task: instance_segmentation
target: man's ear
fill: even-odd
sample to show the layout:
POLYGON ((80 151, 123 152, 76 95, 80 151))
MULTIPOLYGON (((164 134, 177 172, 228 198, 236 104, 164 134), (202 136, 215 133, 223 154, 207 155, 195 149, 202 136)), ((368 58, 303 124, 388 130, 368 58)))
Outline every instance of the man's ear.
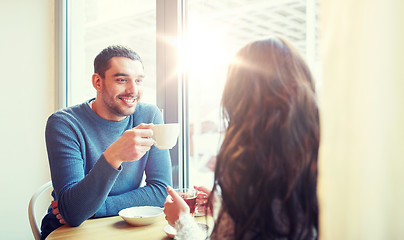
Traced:
POLYGON ((92 82, 93 86, 97 92, 98 91, 101 90, 101 77, 98 73, 94 73, 92 76, 92 82))

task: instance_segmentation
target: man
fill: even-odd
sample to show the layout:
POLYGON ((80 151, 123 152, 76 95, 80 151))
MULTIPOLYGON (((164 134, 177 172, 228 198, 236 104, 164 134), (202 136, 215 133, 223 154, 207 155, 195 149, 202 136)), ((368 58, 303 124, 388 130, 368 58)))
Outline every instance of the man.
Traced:
POLYGON ((51 115, 48 120, 45 133, 49 162, 54 190, 52 194, 55 200, 42 222, 42 236, 43 240, 51 231, 66 223, 72 226, 77 226, 90 217, 103 217, 117 215, 120 210, 128 207, 145 205, 152 206, 163 206, 167 194, 165 189, 167 185, 171 185, 171 162, 168 150, 160 150, 153 146, 151 125, 163 123, 161 114, 156 106, 139 102, 143 93, 144 69, 141 59, 133 50, 120 46, 111 46, 101 51, 94 61, 94 73, 92 77, 92 83, 97 92, 96 98, 81 104, 58 111, 51 115), (140 187, 144 171, 146 175, 146 186, 140 187))

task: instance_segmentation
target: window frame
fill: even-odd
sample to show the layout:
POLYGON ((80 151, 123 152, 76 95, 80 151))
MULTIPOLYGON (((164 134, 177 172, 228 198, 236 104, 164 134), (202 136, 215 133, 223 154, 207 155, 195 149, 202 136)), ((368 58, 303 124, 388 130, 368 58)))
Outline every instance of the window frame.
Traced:
POLYGON ((55 111, 67 107, 68 97, 67 91, 68 87, 67 78, 67 28, 68 30, 67 22, 67 0, 55 0, 55 64, 55 111))
POLYGON ((184 7, 184 1, 178 0, 156 0, 157 34, 158 38, 156 41, 156 61, 157 77, 156 81, 157 99, 157 106, 163 110, 163 116, 166 123, 172 123, 179 122, 181 127, 177 145, 170 151, 172 163, 173 187, 189 187, 189 180, 187 168, 188 164, 188 143, 187 112, 186 83, 184 74, 179 70, 180 62, 180 42, 183 31, 184 7))

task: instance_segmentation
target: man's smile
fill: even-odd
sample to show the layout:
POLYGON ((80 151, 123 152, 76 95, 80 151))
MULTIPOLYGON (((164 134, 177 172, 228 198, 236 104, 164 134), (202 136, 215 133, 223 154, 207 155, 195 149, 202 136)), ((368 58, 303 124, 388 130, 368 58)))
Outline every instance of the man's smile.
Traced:
POLYGON ((139 97, 119 97, 119 99, 123 101, 125 103, 131 105, 135 103, 138 98, 139 97))

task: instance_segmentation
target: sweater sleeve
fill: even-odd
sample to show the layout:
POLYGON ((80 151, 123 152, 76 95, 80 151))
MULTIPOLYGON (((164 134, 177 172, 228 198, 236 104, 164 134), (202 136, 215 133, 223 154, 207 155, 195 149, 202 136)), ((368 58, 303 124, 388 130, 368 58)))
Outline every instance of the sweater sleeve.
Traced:
POLYGON ((66 120, 59 117, 51 116, 47 123, 45 134, 49 161, 53 185, 59 210, 65 221, 72 226, 77 226, 90 217, 100 208, 105 201, 120 171, 115 169, 108 163, 103 155, 98 160, 89 173, 85 175, 83 163, 84 161, 81 152, 79 140, 72 124, 68 124, 66 120))
POLYGON ((163 207, 167 195, 166 188, 167 185, 171 185, 172 178, 171 167, 171 162, 168 150, 160 150, 152 146, 151 150, 148 152, 145 170, 146 178, 146 186, 127 192, 118 195, 108 196, 105 202, 97 212, 94 217, 116 216, 120 210, 128 207, 137 206, 156 206, 163 207))

